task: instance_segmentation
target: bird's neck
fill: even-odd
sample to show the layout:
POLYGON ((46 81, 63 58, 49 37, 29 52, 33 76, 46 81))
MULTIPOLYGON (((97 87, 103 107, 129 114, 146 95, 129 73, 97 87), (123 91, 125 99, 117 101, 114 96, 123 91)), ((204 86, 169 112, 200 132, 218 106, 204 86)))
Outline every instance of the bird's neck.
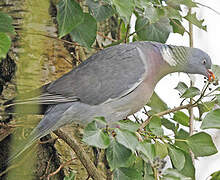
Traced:
POLYGON ((187 59, 188 54, 187 47, 178 46, 174 46, 161 44, 156 44, 156 48, 150 53, 152 61, 154 61, 154 63, 150 63, 150 68, 149 72, 155 77, 154 82, 157 82, 162 78, 168 74, 175 72, 180 72, 184 71, 185 67, 187 64, 187 59), (159 57, 158 55, 159 53, 159 57))
POLYGON ((180 71, 184 70, 185 65, 186 67, 188 56, 187 58, 188 54, 187 47, 180 46, 164 45, 159 48, 159 49, 163 59, 170 67, 172 69, 177 72, 180 71))

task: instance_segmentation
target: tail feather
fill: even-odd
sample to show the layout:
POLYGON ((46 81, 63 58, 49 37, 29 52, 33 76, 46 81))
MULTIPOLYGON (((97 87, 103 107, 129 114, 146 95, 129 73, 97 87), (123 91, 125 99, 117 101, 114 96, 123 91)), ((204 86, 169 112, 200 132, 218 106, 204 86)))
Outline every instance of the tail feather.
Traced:
POLYGON ((17 147, 16 146, 16 150, 13 152, 12 153, 8 159, 7 162, 7 164, 10 164, 22 154, 38 139, 38 136, 35 135, 31 133, 32 134, 17 147))

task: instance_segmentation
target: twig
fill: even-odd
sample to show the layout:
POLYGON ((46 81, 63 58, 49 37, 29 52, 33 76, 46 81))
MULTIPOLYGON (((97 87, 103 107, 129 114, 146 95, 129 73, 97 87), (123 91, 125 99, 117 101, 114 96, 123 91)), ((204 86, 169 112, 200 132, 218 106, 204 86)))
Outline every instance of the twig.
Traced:
MULTIPOLYGON (((167 114, 171 114, 170 113, 178 111, 184 109, 188 109, 190 107, 195 107, 197 103, 197 102, 193 104, 189 104, 177 107, 172 109, 167 109, 169 110, 164 111, 154 114, 156 116, 160 116, 158 117, 163 116, 167 114)), ((139 130, 142 130, 146 125, 147 127, 147 125, 150 121, 152 117, 151 115, 148 119, 143 122, 139 128, 139 130)))
POLYGON ((129 33, 128 35, 129 32, 130 26, 130 25, 129 23, 127 26, 125 37, 124 42, 127 43, 129 33))
MULTIPOLYGON (((189 115, 189 135, 192 136, 194 132, 194 116, 193 107, 189 107, 188 109, 189 115)), ((189 20, 189 44, 192 49, 193 47, 193 25, 189 20)), ((192 150, 188 151, 190 152, 190 155, 192 159, 193 165, 195 160, 194 152, 193 154, 192 150)), ((191 79, 190 83, 190 86, 193 86, 194 82, 191 79)), ((190 15, 192 13, 192 9, 190 8, 189 7, 189 11, 190 15)), ((190 104, 194 103, 193 102, 193 100, 191 97, 190 99, 190 104)))
POLYGON ((57 170, 51 173, 47 176, 47 180, 51 179, 49 178, 55 175, 63 168, 68 165, 75 159, 77 158, 74 158, 60 165, 58 169, 57 167, 57 170))
POLYGON ((120 40, 121 38, 121 28, 122 20, 121 18, 118 26, 118 29, 117 40, 120 40))
POLYGON ((97 34, 104 38, 109 40, 113 42, 117 42, 117 40, 111 38, 102 34, 101 32, 97 32, 97 34))
POLYGON ((39 145, 40 144, 53 143, 54 145, 55 141, 57 141, 58 138, 51 138, 45 141, 39 141, 39 145))
POLYGON ((57 130, 53 132, 67 144, 73 149, 76 155, 79 159, 83 165, 86 169, 89 175, 95 180, 103 180, 105 179, 105 175, 97 169, 85 151, 78 142, 74 139, 72 139, 67 135, 60 130, 57 130))
POLYGON ((219 12, 213 8, 209 6, 202 4, 198 2, 194 2, 199 5, 207 8, 211 10, 217 14, 220 15, 220 12, 219 12))
POLYGON ((51 161, 53 155, 51 155, 49 161, 48 160, 47 165, 44 175, 40 177, 40 179, 44 179, 45 178, 47 173, 48 173, 51 161))

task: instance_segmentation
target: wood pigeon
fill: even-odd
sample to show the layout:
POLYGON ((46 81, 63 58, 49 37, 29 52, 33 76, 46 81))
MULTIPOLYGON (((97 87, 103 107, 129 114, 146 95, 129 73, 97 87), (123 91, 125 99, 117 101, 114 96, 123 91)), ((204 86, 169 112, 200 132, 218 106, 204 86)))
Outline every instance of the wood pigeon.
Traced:
POLYGON ((138 111, 147 103, 151 96, 158 81, 167 74, 175 72, 182 72, 196 74, 201 74, 207 77, 210 81, 214 78, 214 74, 209 70, 211 67, 211 60, 208 54, 199 49, 180 46, 168 45, 155 42, 135 42, 127 44, 122 44, 110 47, 100 51, 91 56, 77 67, 55 81, 45 85, 40 89, 41 95, 36 97, 32 93, 22 100, 17 101, 15 100, 6 102, 7 111, 12 111, 16 104, 19 106, 24 105, 25 109, 34 104, 39 104, 41 107, 40 113, 45 115, 38 125, 32 132, 26 142, 25 148, 16 154, 16 156, 26 149, 36 140, 65 125, 73 122, 85 125, 90 122, 96 117, 104 116, 110 126, 116 121, 124 119, 128 116, 138 111))

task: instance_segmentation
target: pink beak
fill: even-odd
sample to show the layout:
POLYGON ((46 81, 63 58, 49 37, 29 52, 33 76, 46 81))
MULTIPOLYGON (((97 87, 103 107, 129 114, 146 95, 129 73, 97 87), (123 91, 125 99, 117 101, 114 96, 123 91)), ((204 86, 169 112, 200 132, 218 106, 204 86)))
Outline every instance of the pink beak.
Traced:
POLYGON ((215 80, 215 76, 213 72, 209 70, 207 72, 208 76, 208 80, 211 82, 215 80))

